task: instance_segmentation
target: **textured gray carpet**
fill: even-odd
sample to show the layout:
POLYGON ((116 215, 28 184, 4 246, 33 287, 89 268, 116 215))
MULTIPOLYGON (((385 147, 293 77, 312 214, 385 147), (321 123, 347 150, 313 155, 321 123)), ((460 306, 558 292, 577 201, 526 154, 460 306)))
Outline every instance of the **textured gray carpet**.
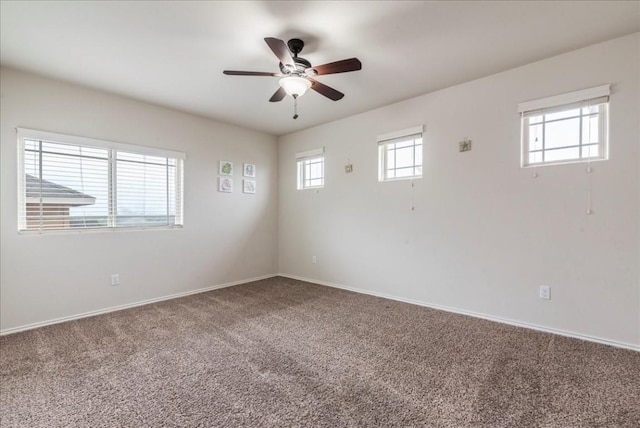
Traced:
POLYGON ((640 427, 640 353, 552 335, 283 278, 271 279, 29 331, 0 338, 0 414, 2 427, 346 427, 640 427))

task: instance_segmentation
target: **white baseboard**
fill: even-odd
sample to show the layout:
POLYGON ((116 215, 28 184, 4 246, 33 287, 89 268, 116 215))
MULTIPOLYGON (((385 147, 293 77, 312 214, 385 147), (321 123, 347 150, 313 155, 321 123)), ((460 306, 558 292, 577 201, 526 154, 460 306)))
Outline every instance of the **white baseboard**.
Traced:
POLYGON ((187 296, 224 288, 278 276, 276 273, 262 276, 221 284, 199 289, 184 292, 136 302, 97 310, 49 320, 25 325, 8 329, 0 330, 0 336, 7 335, 46 326, 98 315, 122 310, 145 305, 158 302, 187 296))
POLYGON ((631 350, 640 352, 640 345, 616 341, 534 324, 451 307, 387 294, 328 282, 284 273, 277 273, 226 283, 189 291, 107 308, 44 321, 7 329, 0 330, 0 336, 7 335, 46 326, 93 316, 117 311, 201 293, 274 277, 279 276, 350 291, 440 310, 474 317, 501 323, 583 340, 631 350))
POLYGON ((554 328, 542 326, 530 323, 498 317, 486 314, 431 303, 367 290, 328 282, 284 273, 280 273, 276 276, 279 276, 350 291, 421 306, 474 317, 510 325, 559 335, 612 346, 640 352, 640 345, 616 341, 582 334, 554 328))

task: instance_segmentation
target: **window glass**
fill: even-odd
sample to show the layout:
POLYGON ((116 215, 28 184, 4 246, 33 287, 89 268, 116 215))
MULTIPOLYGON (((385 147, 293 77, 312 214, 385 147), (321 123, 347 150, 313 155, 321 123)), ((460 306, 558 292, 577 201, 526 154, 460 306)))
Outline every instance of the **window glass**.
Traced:
POLYGON ((607 139, 607 102, 583 107, 568 106, 565 110, 557 107, 549 114, 532 115, 528 117, 524 116, 522 121, 523 131, 523 166, 552 163, 582 161, 592 159, 605 159, 607 139))
POLYGON ((550 149, 571 146, 579 144, 580 124, 580 118, 573 118, 560 121, 552 122, 548 123, 545 128, 545 136, 544 141, 545 145, 545 149, 550 149))
POLYGON ((298 160, 298 189, 302 189, 323 187, 324 183, 324 156, 298 160))
POLYGON ((379 142, 379 181, 384 181, 396 179, 403 179, 420 177, 422 174, 422 161, 423 157, 422 138, 422 134, 416 134, 398 138, 388 141, 384 141, 379 142))

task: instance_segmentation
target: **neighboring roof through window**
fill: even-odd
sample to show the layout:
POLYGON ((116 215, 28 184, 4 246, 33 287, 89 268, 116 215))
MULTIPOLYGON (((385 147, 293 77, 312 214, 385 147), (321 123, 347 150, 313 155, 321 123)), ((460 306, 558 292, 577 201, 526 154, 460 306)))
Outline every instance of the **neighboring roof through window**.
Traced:
POLYGON ((28 174, 25 174, 26 181, 25 184, 26 197, 28 203, 40 203, 40 195, 42 195, 42 203, 47 204, 55 203, 59 205, 78 206, 91 205, 95 203, 96 198, 75 190, 47 180, 38 178, 28 174))

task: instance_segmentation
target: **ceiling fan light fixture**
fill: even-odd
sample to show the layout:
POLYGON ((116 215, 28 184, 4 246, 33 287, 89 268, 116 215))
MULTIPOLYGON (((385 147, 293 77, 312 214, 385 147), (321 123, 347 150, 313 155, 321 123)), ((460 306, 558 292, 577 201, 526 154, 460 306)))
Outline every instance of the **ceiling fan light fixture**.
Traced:
POLYGON ((312 84, 309 80, 299 76, 288 76, 280 79, 279 84, 285 91, 286 93, 294 98, 300 97, 310 88, 312 84))

